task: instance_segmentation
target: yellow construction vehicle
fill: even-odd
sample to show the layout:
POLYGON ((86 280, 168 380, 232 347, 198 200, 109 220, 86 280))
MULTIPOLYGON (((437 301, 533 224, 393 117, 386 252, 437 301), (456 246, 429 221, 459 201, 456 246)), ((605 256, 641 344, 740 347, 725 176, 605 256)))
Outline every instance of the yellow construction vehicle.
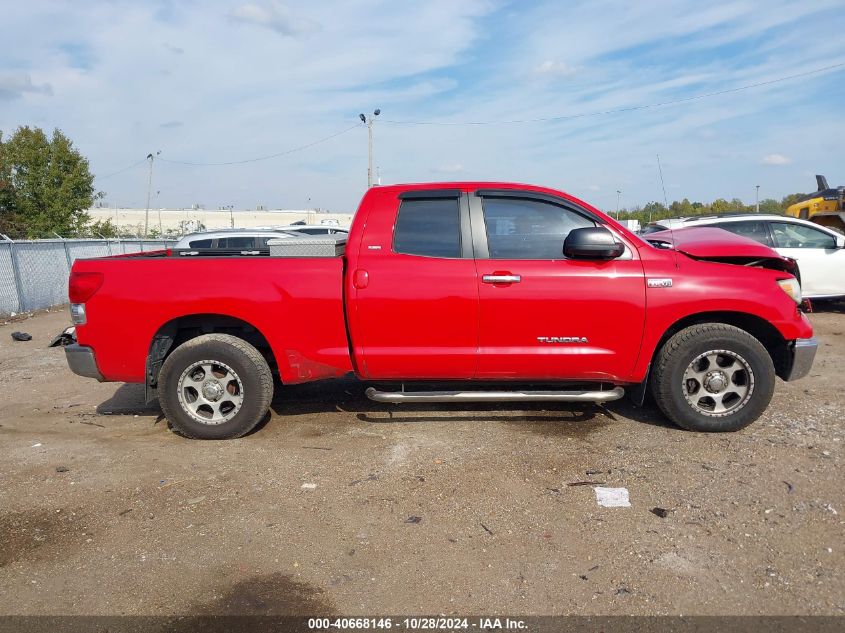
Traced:
POLYGON ((845 232, 845 187, 841 186, 832 189, 828 184, 826 177, 821 175, 816 175, 817 191, 803 196, 798 201, 787 208, 785 214, 796 218, 808 220, 823 226, 827 226, 841 232, 845 232))

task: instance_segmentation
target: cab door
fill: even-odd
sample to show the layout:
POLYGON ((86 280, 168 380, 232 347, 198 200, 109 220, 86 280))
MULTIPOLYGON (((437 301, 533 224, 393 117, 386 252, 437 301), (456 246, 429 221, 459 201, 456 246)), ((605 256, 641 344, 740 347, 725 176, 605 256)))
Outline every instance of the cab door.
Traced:
POLYGON ((368 379, 469 379, 474 376, 478 345, 478 292, 465 193, 456 189, 437 190, 431 189, 409 190, 399 194, 389 188, 367 194, 374 199, 357 258, 350 273, 354 302, 350 303, 350 332, 359 374, 368 379))
POLYGON ((607 380, 629 376, 637 359, 643 332, 645 313, 645 285, 643 268, 635 249, 627 244, 624 256, 608 261, 566 259, 562 254, 564 240, 571 229, 597 225, 598 217, 568 201, 543 194, 513 190, 480 191, 470 199, 472 227, 476 248, 480 318, 478 379, 518 379, 555 380, 578 379, 607 380))

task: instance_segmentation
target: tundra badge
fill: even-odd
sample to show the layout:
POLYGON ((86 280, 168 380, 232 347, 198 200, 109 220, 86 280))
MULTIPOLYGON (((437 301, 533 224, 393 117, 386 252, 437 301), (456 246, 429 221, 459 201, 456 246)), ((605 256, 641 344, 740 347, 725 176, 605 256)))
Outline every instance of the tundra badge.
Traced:
POLYGON ((667 288, 672 287, 674 281, 670 278, 651 278, 647 280, 647 287, 652 288, 667 288))
POLYGON ((585 337, 557 337, 553 336, 549 337, 541 336, 537 338, 538 342, 543 343, 587 343, 588 339, 585 337))

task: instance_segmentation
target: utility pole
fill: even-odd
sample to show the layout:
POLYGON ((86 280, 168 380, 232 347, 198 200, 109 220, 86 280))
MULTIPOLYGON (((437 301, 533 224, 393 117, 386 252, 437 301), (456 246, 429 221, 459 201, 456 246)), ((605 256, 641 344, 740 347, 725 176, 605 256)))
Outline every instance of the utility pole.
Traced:
POLYGON ((144 234, 145 239, 148 235, 149 213, 150 207, 151 193, 153 170, 154 157, 160 155, 161 151, 160 150, 154 155, 150 152, 146 158, 149 162, 149 168, 148 187, 146 209, 145 213, 144 234))
POLYGON ((756 201, 755 205, 756 209, 756 213, 759 213, 760 209, 759 204, 759 193, 760 185, 756 185, 756 201))
POLYGON ((234 226, 233 205, 231 204, 227 206, 230 213, 230 220, 231 228, 234 228, 234 226))
POLYGON ((363 113, 359 114, 360 120, 367 125, 368 131, 368 188, 373 187, 373 126, 375 119, 380 113, 380 109, 376 108, 373 113, 373 116, 367 118, 363 113))
POLYGON ((617 195, 616 216, 617 222, 619 219, 620 203, 620 199, 622 191, 620 190, 616 191, 617 195))

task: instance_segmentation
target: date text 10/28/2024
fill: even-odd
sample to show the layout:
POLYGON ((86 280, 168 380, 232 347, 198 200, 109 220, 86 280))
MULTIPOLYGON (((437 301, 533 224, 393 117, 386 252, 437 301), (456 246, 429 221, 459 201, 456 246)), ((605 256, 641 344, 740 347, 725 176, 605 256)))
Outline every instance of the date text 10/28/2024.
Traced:
POLYGON ((308 630, 377 630, 394 629, 447 631, 460 630, 484 630, 488 631, 503 630, 525 630, 527 626, 524 620, 518 619, 491 617, 464 618, 458 617, 361 617, 341 618, 308 618, 308 630))

